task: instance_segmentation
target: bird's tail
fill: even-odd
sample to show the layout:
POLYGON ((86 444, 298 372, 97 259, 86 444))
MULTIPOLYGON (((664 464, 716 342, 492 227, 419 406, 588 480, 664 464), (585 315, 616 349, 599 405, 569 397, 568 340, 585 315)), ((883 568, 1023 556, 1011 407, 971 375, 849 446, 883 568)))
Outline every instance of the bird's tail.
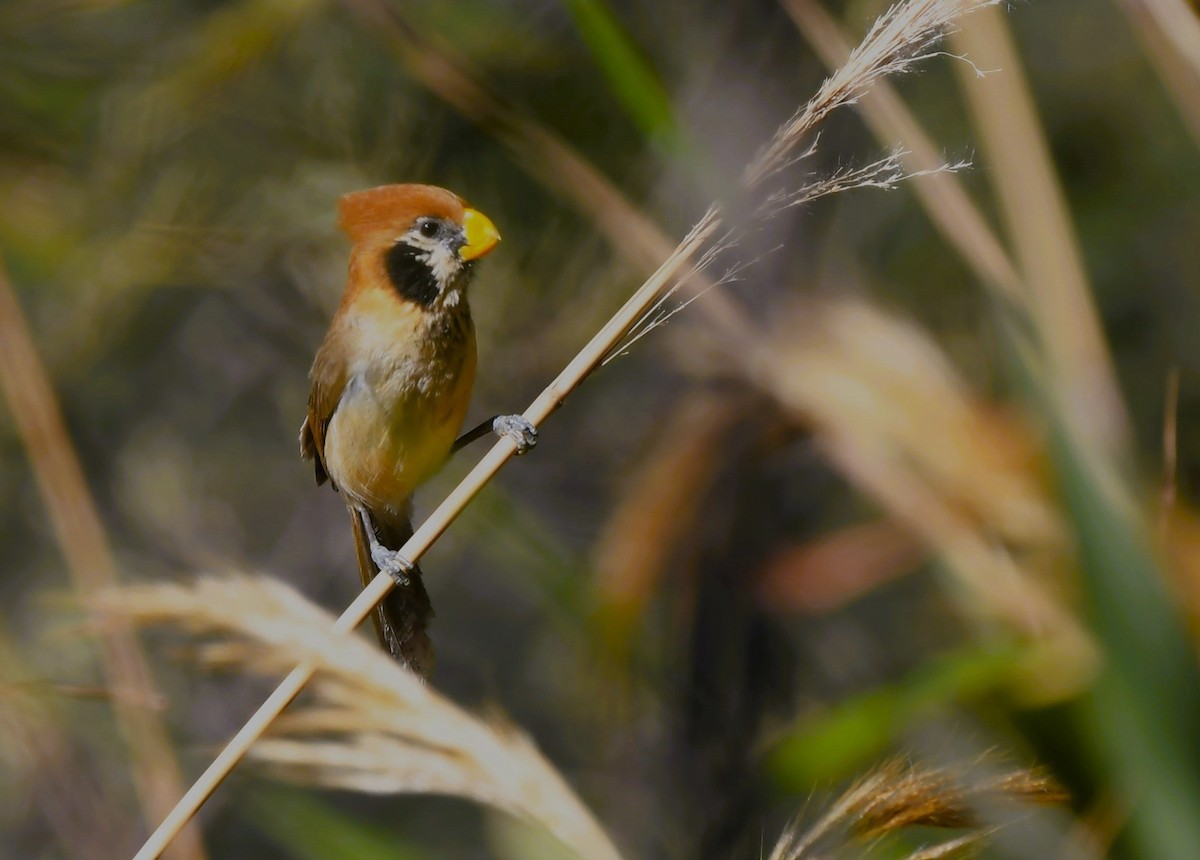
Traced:
MULTIPOLYGON (((407 586, 396 585, 376 607, 372 617, 381 645, 395 658, 423 677, 428 678, 434 669, 434 653, 427 629, 434 614, 428 594, 423 584, 421 569, 416 564, 408 575, 410 581, 407 586)), ((364 586, 380 572, 371 557, 370 546, 362 518, 357 511, 351 509, 357 560, 361 579, 364 586)), ((396 551, 413 535, 411 522, 405 520, 400 523, 375 523, 376 537, 383 546, 396 551)))

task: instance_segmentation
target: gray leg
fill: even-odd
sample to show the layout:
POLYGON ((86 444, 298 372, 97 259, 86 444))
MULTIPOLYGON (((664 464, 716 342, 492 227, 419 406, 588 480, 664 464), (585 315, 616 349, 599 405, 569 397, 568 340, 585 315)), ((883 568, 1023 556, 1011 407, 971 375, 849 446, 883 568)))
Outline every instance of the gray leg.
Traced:
POLYGON ((452 453, 456 453, 468 444, 490 433, 500 436, 507 436, 513 439, 517 446, 516 455, 523 455, 535 446, 538 438, 537 429, 521 415, 499 415, 485 420, 462 436, 453 444, 452 453))
POLYGON ((380 571, 388 574, 398 586, 407 587, 411 582, 409 575, 414 569, 414 564, 402 556, 398 550, 391 550, 381 544, 377 538, 372 520, 369 512, 360 508, 358 512, 368 538, 372 560, 380 571))

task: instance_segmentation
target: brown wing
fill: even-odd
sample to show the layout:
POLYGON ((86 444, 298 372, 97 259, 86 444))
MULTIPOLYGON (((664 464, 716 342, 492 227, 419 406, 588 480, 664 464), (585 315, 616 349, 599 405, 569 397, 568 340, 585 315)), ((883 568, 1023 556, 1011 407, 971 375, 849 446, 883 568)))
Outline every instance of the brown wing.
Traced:
POLYGON ((318 486, 326 482, 329 477, 324 464, 324 448, 326 431, 339 402, 346 384, 345 362, 332 360, 324 343, 316 356, 310 373, 311 385, 307 415, 302 425, 299 438, 300 454, 304 460, 314 460, 314 471, 318 486))

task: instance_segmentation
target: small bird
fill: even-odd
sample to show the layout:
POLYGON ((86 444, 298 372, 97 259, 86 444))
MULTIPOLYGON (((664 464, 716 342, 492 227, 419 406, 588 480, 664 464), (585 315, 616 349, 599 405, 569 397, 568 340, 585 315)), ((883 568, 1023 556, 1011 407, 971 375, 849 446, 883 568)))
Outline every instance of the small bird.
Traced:
POLYGON ((418 568, 397 552, 412 534, 411 501, 414 490, 438 470, 454 451, 489 432, 512 436, 522 454, 536 443, 536 429, 521 416, 494 416, 456 440, 468 407, 477 365, 475 334, 466 293, 477 260, 492 250, 501 237, 491 221, 452 192, 429 185, 404 184, 383 186, 346 195, 339 202, 340 226, 353 244, 344 296, 313 362, 307 415, 300 432, 300 456, 313 461, 318 485, 328 482, 343 495, 351 514, 359 572, 364 585, 384 570, 398 583, 375 611, 374 621, 382 646, 425 678, 433 669, 433 652, 427 630, 433 611, 418 568))

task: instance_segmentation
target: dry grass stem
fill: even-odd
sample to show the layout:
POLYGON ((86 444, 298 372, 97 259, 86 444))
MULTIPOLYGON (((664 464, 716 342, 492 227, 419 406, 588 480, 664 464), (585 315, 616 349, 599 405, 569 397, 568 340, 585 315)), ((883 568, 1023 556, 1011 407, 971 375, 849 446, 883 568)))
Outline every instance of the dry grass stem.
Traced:
MULTIPOLYGON (((116 584, 118 577, 111 549, 46 372, 4 268, 0 260, 0 388, 8 402, 16 428, 27 451, 36 482, 46 506, 50 525, 66 560, 72 583, 81 603, 87 605, 98 591, 116 584)), ((152 822, 169 813, 175 800, 183 795, 182 778, 167 733, 153 710, 131 703, 131 698, 145 702, 159 698, 142 650, 130 628, 115 625, 98 638, 98 657, 105 681, 114 690, 129 691, 111 698, 118 727, 128 747, 136 790, 146 818, 152 822)), ((182 858, 202 858, 204 854, 197 830, 193 827, 178 844, 173 855, 182 858)))
MULTIPOLYGON (((541 424, 603 359, 711 237, 716 224, 706 220, 693 229, 676 250, 575 357, 524 413, 524 417, 536 426, 541 424)), ((313 665, 303 662, 293 670, 227 744, 157 828, 136 855, 135 860, 144 860, 158 856, 268 727, 307 684, 312 675, 313 665)), ((405 557, 415 561, 421 557, 517 450, 511 438, 502 437, 420 526, 400 551, 405 557)), ((336 631, 347 632, 358 626, 395 584, 383 573, 366 586, 335 623, 336 631)))
POLYGON ((453 795, 495 807, 542 827, 584 859, 617 860, 618 852, 586 807, 527 737, 511 726, 473 716, 447 700, 364 638, 333 630, 333 618, 280 581, 257 577, 203 578, 191 586, 157 585, 124 588, 105 595, 102 608, 123 614, 138 624, 185 628, 196 634, 219 637, 196 651, 202 660, 224 666, 236 659, 239 668, 270 676, 283 675, 301 659, 315 670, 310 699, 292 715, 276 723, 272 736, 255 747, 254 757, 282 777, 313 784, 374 793, 413 793, 453 795))
POLYGON ((1143 43, 1146 57, 1155 68, 1176 105, 1196 144, 1200 146, 1200 25, 1195 12, 1182 0, 1123 0, 1120 4, 1143 43))
POLYGON ((770 860, 805 860, 809 858, 841 856, 836 850, 832 855, 823 847, 836 838, 875 841, 915 827, 973 831, 906 855, 906 859, 962 857, 992 832, 983 820, 989 809, 999 804, 1054 805, 1068 799, 1057 785, 1037 771, 1017 770, 987 781, 969 782, 963 774, 907 764, 900 760, 891 760, 851 785, 816 822, 804 828, 796 824, 785 833, 770 855, 770 860))
MULTIPOLYGON (((867 48, 854 52, 851 71, 835 73, 806 109, 782 127, 756 163, 775 171, 802 145, 816 120, 855 97, 882 75, 907 69, 956 17, 995 0, 961 3, 944 0, 910 0, 889 10, 882 22, 871 30, 867 48)), ((688 272, 688 268, 723 230, 714 206, 657 269, 524 412, 524 417, 538 427, 620 342, 667 290, 688 272)), ((138 860, 157 856, 179 830, 312 676, 312 665, 298 665, 220 753, 137 854, 138 860)), ((400 551, 407 558, 417 561, 516 451, 511 439, 501 439, 425 521, 400 551)), ((343 632, 357 627, 394 585, 389 576, 378 575, 336 621, 336 628, 343 632)), ((753 166, 747 176, 757 174, 753 166)))
MULTIPOLYGON (((752 267, 760 258, 740 259, 714 279, 707 272, 717 259, 738 247, 740 237, 752 224, 728 230, 712 241, 707 249, 641 317, 623 340, 610 353, 604 363, 622 355, 635 343, 717 288, 737 281, 743 273, 752 267), (684 301, 671 304, 681 289, 689 294, 684 301)), ((841 167, 828 174, 813 177, 798 189, 777 191, 766 196, 755 214, 754 221, 764 221, 790 208, 806 205, 820 198, 860 188, 891 190, 903 182, 914 178, 958 171, 969 166, 968 162, 944 163, 923 171, 909 172, 904 165, 905 150, 896 151, 867 165, 841 167)), ((749 322, 739 314, 721 313, 719 308, 710 307, 707 318, 721 320, 722 327, 743 336, 748 330, 749 322)), ((795 158, 802 161, 817 153, 816 140, 795 158)), ((715 207, 705 214, 705 222, 720 218, 715 207)))
POLYGON ((1169 526, 1175 508, 1177 495, 1178 447, 1177 443, 1178 427, 1180 368, 1176 365, 1171 367, 1167 372, 1162 437, 1162 487, 1160 497, 1160 538, 1164 545, 1169 537, 1169 526))
POLYGON ((1066 407, 1074 435, 1096 455, 1109 455, 1126 449, 1128 438, 1125 415, 1113 368, 1066 203, 1011 34, 1000 10, 984 9, 953 35, 955 46, 986 67, 1003 69, 1005 73, 982 78, 957 69, 990 169, 988 175, 992 179, 1026 284, 1029 309, 1038 332, 1038 350, 1047 358, 1047 370, 1054 394, 1066 407))
MULTIPOLYGON (((960 161, 952 164, 940 163, 927 169, 912 171, 906 169, 905 163, 909 154, 906 150, 898 149, 889 155, 869 164, 856 167, 842 167, 830 174, 818 177, 808 184, 794 191, 777 193, 769 197, 765 208, 773 211, 807 204, 823 197, 857 188, 894 189, 903 181, 955 172, 970 166, 968 161, 960 161)), ((815 145, 808 151, 815 152, 815 145)))
POLYGON ((1200 19, 1195 8, 1183 0, 1124 0, 1124 5, 1132 9, 1144 10, 1154 22, 1157 28, 1171 44, 1177 54, 1187 62, 1194 74, 1200 77, 1200 19))

